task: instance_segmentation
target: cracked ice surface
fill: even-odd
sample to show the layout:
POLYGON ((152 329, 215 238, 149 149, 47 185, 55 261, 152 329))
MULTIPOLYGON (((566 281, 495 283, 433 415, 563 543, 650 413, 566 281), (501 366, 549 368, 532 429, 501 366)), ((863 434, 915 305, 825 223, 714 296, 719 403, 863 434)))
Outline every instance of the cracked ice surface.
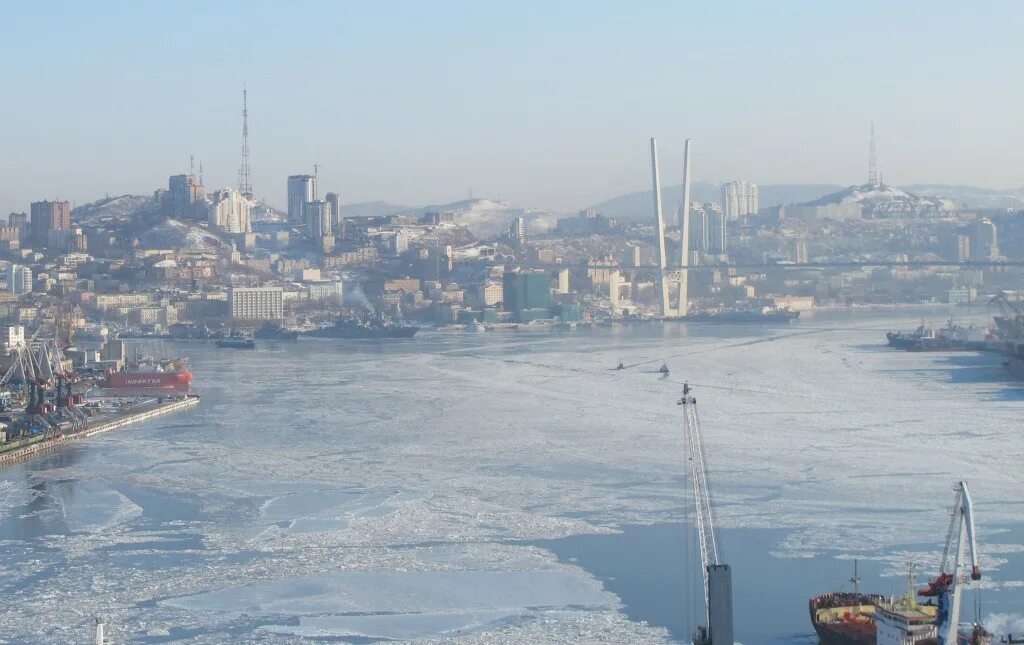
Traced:
POLYGON ((106 614, 117 641, 265 642, 354 637, 479 642, 597 641, 648 642, 667 639, 666 631, 627 619, 617 598, 587 571, 524 542, 614 530, 619 525, 683 520, 683 465, 677 399, 684 378, 697 385, 720 523, 726 528, 781 527, 789 530, 771 554, 791 559, 829 552, 879 558, 897 571, 906 558, 938 559, 955 478, 971 480, 986 568, 998 567, 1020 544, 998 525, 1019 522, 1024 506, 1024 482, 1019 470, 1021 397, 1016 386, 1000 383, 999 359, 895 352, 880 346, 885 328, 916 326, 918 314, 808 320, 780 328, 686 326, 570 334, 435 335, 387 345, 322 341, 262 345, 256 352, 215 352, 205 345, 185 345, 205 401, 198 409, 92 439, 57 455, 0 472, 0 587, 7 601, 0 615, 0 633, 18 642, 80 642, 95 613, 106 614), (909 553, 896 546, 925 543, 933 548, 909 553), (654 373, 663 361, 673 369, 667 380, 654 373))

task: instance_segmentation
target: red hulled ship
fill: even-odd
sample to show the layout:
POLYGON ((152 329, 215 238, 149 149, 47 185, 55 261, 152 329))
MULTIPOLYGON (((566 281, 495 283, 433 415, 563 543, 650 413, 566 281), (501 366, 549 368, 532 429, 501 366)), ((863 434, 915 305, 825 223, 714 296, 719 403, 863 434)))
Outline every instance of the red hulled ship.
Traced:
POLYGON ((129 390, 142 389, 158 389, 188 392, 192 378, 192 374, 186 367, 185 359, 163 361, 147 361, 131 366, 126 367, 124 371, 109 371, 99 385, 104 388, 129 390))

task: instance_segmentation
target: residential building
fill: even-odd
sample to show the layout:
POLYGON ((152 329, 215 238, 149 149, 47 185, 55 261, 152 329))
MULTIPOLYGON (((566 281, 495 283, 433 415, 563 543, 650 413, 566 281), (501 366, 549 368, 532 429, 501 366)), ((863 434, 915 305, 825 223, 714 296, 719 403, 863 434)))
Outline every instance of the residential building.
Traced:
POLYGON ((11 293, 20 295, 32 292, 33 288, 33 274, 30 267, 16 264, 10 266, 8 277, 8 289, 11 293))
POLYGON ((251 233, 251 203, 246 197, 236 190, 226 187, 211 194, 211 203, 208 207, 209 225, 231 234, 251 233))
POLYGON ((305 203, 316 201, 317 197, 316 177, 312 175, 295 175, 287 178, 287 188, 288 220, 294 224, 305 224, 306 220, 304 212, 305 203))
POLYGON ((509 233, 509 237, 512 239, 520 242, 526 239, 526 225, 524 217, 516 217, 510 226, 509 233))
POLYGON ((315 200, 306 202, 303 206, 304 219, 308 238, 315 240, 321 238, 332 236, 332 216, 330 203, 324 200, 315 200))
POLYGON ((488 282, 483 286, 482 293, 482 299, 485 306, 494 306, 502 302, 503 298, 503 285, 495 282, 488 282))
POLYGON ((956 234, 949 240, 948 249, 946 254, 948 259, 958 262, 965 262, 971 260, 971 239, 968 235, 956 234))
POLYGON ((807 264, 809 260, 808 247, 806 240, 800 238, 793 240, 793 246, 792 261, 798 264, 807 264))
POLYGON ((182 174, 169 177, 168 190, 162 197, 162 209, 164 216, 176 219, 198 219, 206 216, 205 207, 205 189, 194 174, 182 174))
POLYGON ((739 180, 735 180, 726 183, 721 187, 722 199, 722 207, 727 219, 734 220, 745 218, 751 215, 756 215, 759 209, 758 186, 750 182, 739 180))
POLYGON ((71 204, 67 201, 41 201, 31 203, 31 237, 34 243, 45 244, 47 240, 47 235, 49 231, 70 229, 71 225, 71 204))
POLYGON ((728 241, 727 234, 728 218, 720 207, 716 203, 704 204, 704 210, 707 216, 708 244, 708 252, 714 254, 722 254, 727 253, 728 241))
POLYGON ((1000 256, 998 244, 996 225, 988 218, 981 218, 974 224, 970 242, 971 258, 974 261, 988 261, 997 260, 1000 256))
POLYGON ((0 329, 0 342, 5 353, 9 353, 14 350, 26 346, 24 326, 20 325, 6 325, 0 329))
POLYGON ((283 290, 279 287, 231 287, 228 293, 228 307, 231 317, 240 320, 279 320, 283 318, 283 290))
POLYGON ((341 280, 320 280, 307 283, 309 300, 314 301, 337 300, 339 303, 343 297, 343 284, 341 280))
POLYGON ((327 192, 325 199, 331 207, 331 226, 333 235, 340 237, 344 237, 344 220, 341 213, 341 207, 339 195, 334 192, 327 192))
MULTIPOLYGON (((708 213, 700 203, 691 203, 689 215, 690 217, 690 232, 689 249, 692 251, 698 251, 704 253, 708 252, 709 248, 709 238, 710 234, 708 213)), ((679 209, 682 210, 682 204, 679 209)))

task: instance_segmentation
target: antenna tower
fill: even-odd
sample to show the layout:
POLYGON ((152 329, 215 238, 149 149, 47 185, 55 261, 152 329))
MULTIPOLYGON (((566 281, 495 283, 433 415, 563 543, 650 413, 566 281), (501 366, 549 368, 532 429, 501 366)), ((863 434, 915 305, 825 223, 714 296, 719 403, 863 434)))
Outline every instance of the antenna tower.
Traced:
POLYGON ((868 185, 875 186, 881 185, 878 171, 875 138, 874 124, 872 122, 870 126, 870 140, 869 149, 868 172, 868 185))
POLYGON ((249 147, 248 140, 247 89, 243 85, 242 137, 241 160, 241 165, 239 169, 239 192, 248 198, 252 198, 253 193, 250 183, 249 147))

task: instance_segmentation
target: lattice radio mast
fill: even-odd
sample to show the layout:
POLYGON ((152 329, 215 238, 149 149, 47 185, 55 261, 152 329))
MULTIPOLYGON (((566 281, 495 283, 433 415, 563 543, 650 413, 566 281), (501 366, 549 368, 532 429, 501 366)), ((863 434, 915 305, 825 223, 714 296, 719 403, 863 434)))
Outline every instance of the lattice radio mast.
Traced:
POLYGON ((248 198, 252 198, 253 193, 250 181, 249 149, 248 138, 247 89, 243 86, 242 136, 241 161, 241 165, 239 169, 239 192, 248 198))

